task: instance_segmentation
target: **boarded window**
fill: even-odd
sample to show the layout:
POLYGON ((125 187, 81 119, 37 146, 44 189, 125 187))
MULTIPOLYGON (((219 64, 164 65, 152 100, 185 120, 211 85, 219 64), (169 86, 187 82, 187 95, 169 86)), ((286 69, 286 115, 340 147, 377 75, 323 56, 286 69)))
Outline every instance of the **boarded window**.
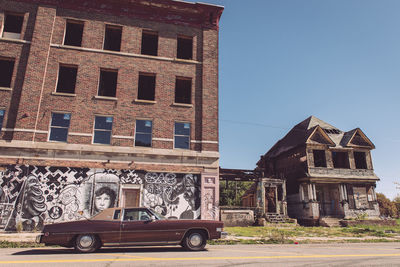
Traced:
POLYGON ((356 169, 367 169, 366 154, 365 152, 354 152, 354 157, 356 169))
POLYGON ((116 97, 116 91, 117 83, 118 71, 116 70, 111 71, 109 70, 101 70, 100 73, 100 77, 98 94, 99 96, 116 97))
POLYGON ((52 118, 51 123, 49 141, 67 142, 68 132, 69 127, 70 123, 71 114, 67 113, 52 113, 52 118))
POLYGON ((353 186, 351 185, 346 185, 347 197, 348 197, 349 209, 354 209, 355 207, 355 201, 353 191, 353 186))
POLYGON ((1 72, 0 79, 0 87, 4 87, 9 88, 11 87, 12 76, 14 67, 14 61, 12 60, 6 60, 2 59, 1 61, 0 59, 0 74, 1 72))
POLYGON ((84 26, 83 22, 69 21, 67 21, 66 26, 64 42, 64 45, 67 45, 80 47, 82 43, 83 29, 84 26))
POLYGON ((158 50, 158 33, 154 32, 147 31, 143 31, 142 34, 142 39, 141 54, 157 56, 158 50))
POLYGON ((138 94, 138 99, 145 100, 155 100, 155 86, 156 76, 153 74, 139 74, 138 94))
POLYGON ((190 149, 190 123, 176 122, 175 121, 174 140, 174 148, 186 149, 190 149))
POLYGON ((21 37, 22 28, 24 17, 23 15, 10 14, 6 14, 5 16, 3 33, 3 37, 8 38, 16 39, 20 39, 21 37))
POLYGON ((355 208, 358 209, 368 209, 369 207, 369 205, 367 197, 366 187, 353 187, 353 191, 355 204, 355 208))
POLYGON ((191 90, 192 80, 189 78, 176 78, 175 95, 175 103, 178 103, 191 104, 191 90))
POLYGON ((332 153, 332 157, 334 168, 349 168, 349 161, 348 152, 341 152, 333 151, 332 153))
POLYGON ((113 121, 113 117, 107 116, 96 116, 95 119, 94 136, 93 143, 98 144, 110 144, 111 142, 112 127, 113 121))
POLYGON ((148 120, 137 120, 136 123, 135 145, 136 146, 151 147, 152 145, 152 121, 148 120))
POLYGON ((314 166, 317 167, 326 167, 326 160, 325 151, 323 150, 313 150, 314 162, 314 166))
POLYGON ((61 66, 60 64, 57 86, 56 91, 62 93, 68 93, 73 94, 75 91, 76 80, 77 74, 77 67, 69 66, 61 66))
POLYGON ((3 122, 5 114, 5 110, 1 109, 0 110, 0 132, 3 126, 3 122))
POLYGON ((177 58, 182 59, 192 59, 193 55, 192 51, 193 49, 193 38, 191 37, 178 37, 177 40, 177 58))
POLYGON ((104 45, 104 50, 119 51, 120 51, 121 43, 122 31, 122 27, 114 26, 107 25, 106 28, 105 32, 104 45))

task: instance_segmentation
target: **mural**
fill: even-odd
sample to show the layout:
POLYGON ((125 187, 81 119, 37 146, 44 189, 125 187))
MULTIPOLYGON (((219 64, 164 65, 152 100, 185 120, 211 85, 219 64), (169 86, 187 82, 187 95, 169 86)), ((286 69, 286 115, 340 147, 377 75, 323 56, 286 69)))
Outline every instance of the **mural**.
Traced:
POLYGON ((168 218, 187 219, 200 219, 200 212, 201 196, 200 192, 201 184, 200 175, 192 174, 159 173, 131 170, 121 170, 99 169, 56 167, 30 166, 26 165, 9 165, 4 167, 5 171, 0 172, 0 230, 13 231, 27 231, 40 230, 44 224, 88 218, 107 208, 119 205, 120 199, 119 195, 123 188, 132 184, 138 185, 141 189, 141 205, 152 208, 168 218))

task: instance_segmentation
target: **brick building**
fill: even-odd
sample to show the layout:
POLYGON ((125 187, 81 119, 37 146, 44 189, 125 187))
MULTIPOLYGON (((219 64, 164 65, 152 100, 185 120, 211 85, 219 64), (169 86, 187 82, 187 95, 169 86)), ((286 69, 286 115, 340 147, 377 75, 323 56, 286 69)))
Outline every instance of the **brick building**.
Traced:
POLYGON ((108 206, 148 206, 171 218, 189 219, 193 218, 218 219, 218 171, 219 163, 218 140, 218 22, 224 8, 212 5, 169 0, 95 0, 87 1, 65 0, 0 0, 0 69, 2 74, 0 80, 0 230, 32 230, 46 223, 77 219, 92 215, 108 206))

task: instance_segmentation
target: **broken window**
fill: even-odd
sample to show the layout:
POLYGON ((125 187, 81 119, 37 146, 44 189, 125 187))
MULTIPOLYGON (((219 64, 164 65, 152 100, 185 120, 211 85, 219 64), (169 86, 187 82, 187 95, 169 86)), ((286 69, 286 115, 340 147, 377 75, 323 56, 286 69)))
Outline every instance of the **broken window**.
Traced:
POLYGON ((64 66, 60 65, 57 85, 56 92, 74 94, 75 90, 76 80, 78 67, 68 66, 64 66))
POLYGON ((116 91, 117 83, 118 71, 116 70, 101 70, 100 73, 100 77, 98 95, 101 96, 112 97, 116 97, 116 91))
POLYGON ((174 140, 174 148, 186 149, 190 149, 190 123, 176 122, 175 121, 174 140))
POLYGON ((193 55, 192 56, 193 44, 193 38, 191 37, 178 37, 177 40, 177 58, 182 59, 192 59, 193 55))
POLYGON ((10 88, 11 86, 12 77, 14 66, 14 60, 0 59, 0 74, 1 72, 0 79, 0 87, 10 88))
POLYGON ((151 147, 152 145, 152 121, 150 120, 137 120, 136 123, 135 146, 151 147))
POLYGON ((191 88, 192 80, 189 78, 176 78, 175 95, 175 103, 178 103, 191 104, 191 88))
POLYGON ((143 100, 155 100, 155 80, 156 76, 153 74, 139 74, 138 94, 138 99, 143 100))
POLYGON ((326 167, 326 160, 325 151, 323 150, 313 150, 314 162, 314 166, 317 167, 326 167))
POLYGON ((106 25, 105 35, 104 42, 104 50, 119 51, 120 51, 121 44, 122 28, 123 27, 116 26, 106 25))
POLYGON ((366 154, 365 152, 354 152, 354 157, 356 169, 367 169, 366 154))
POLYGON ((158 32, 144 31, 142 33, 142 39, 141 54, 157 56, 158 50, 158 32))
POLYGON ((84 25, 83 22, 71 21, 68 20, 66 24, 65 36, 64 41, 64 45, 67 45, 80 47, 82 43, 83 29, 84 25))
POLYGON ((49 139, 50 141, 67 142, 68 132, 69 127, 70 123, 71 114, 67 113, 52 113, 52 118, 51 122, 49 139))
POLYGON ((93 142, 95 144, 111 144, 111 137, 112 131, 113 117, 109 116, 96 116, 95 119, 94 135, 93 142))
POLYGON ((0 131, 1 131, 3 124, 3 122, 5 114, 5 110, 1 109, 0 110, 0 131))
POLYGON ((23 15, 11 14, 6 14, 5 16, 3 32, 3 37, 8 38, 16 39, 20 39, 21 37, 22 28, 24 17, 23 15))
POLYGON ((344 152, 332 151, 332 157, 334 168, 349 168, 349 161, 348 152, 344 152))

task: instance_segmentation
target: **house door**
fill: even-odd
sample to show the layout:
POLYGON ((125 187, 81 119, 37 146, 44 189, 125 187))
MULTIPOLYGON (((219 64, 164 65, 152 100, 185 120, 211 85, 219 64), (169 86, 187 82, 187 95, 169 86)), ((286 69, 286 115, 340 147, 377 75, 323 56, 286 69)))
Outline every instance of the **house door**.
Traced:
POLYGON ((128 188, 130 189, 122 189, 122 193, 121 206, 124 207, 139 207, 140 193, 140 189, 134 189, 128 188))
POLYGON ((266 187, 265 190, 265 212, 268 213, 276 213, 277 209, 276 208, 276 192, 275 187, 266 187))

